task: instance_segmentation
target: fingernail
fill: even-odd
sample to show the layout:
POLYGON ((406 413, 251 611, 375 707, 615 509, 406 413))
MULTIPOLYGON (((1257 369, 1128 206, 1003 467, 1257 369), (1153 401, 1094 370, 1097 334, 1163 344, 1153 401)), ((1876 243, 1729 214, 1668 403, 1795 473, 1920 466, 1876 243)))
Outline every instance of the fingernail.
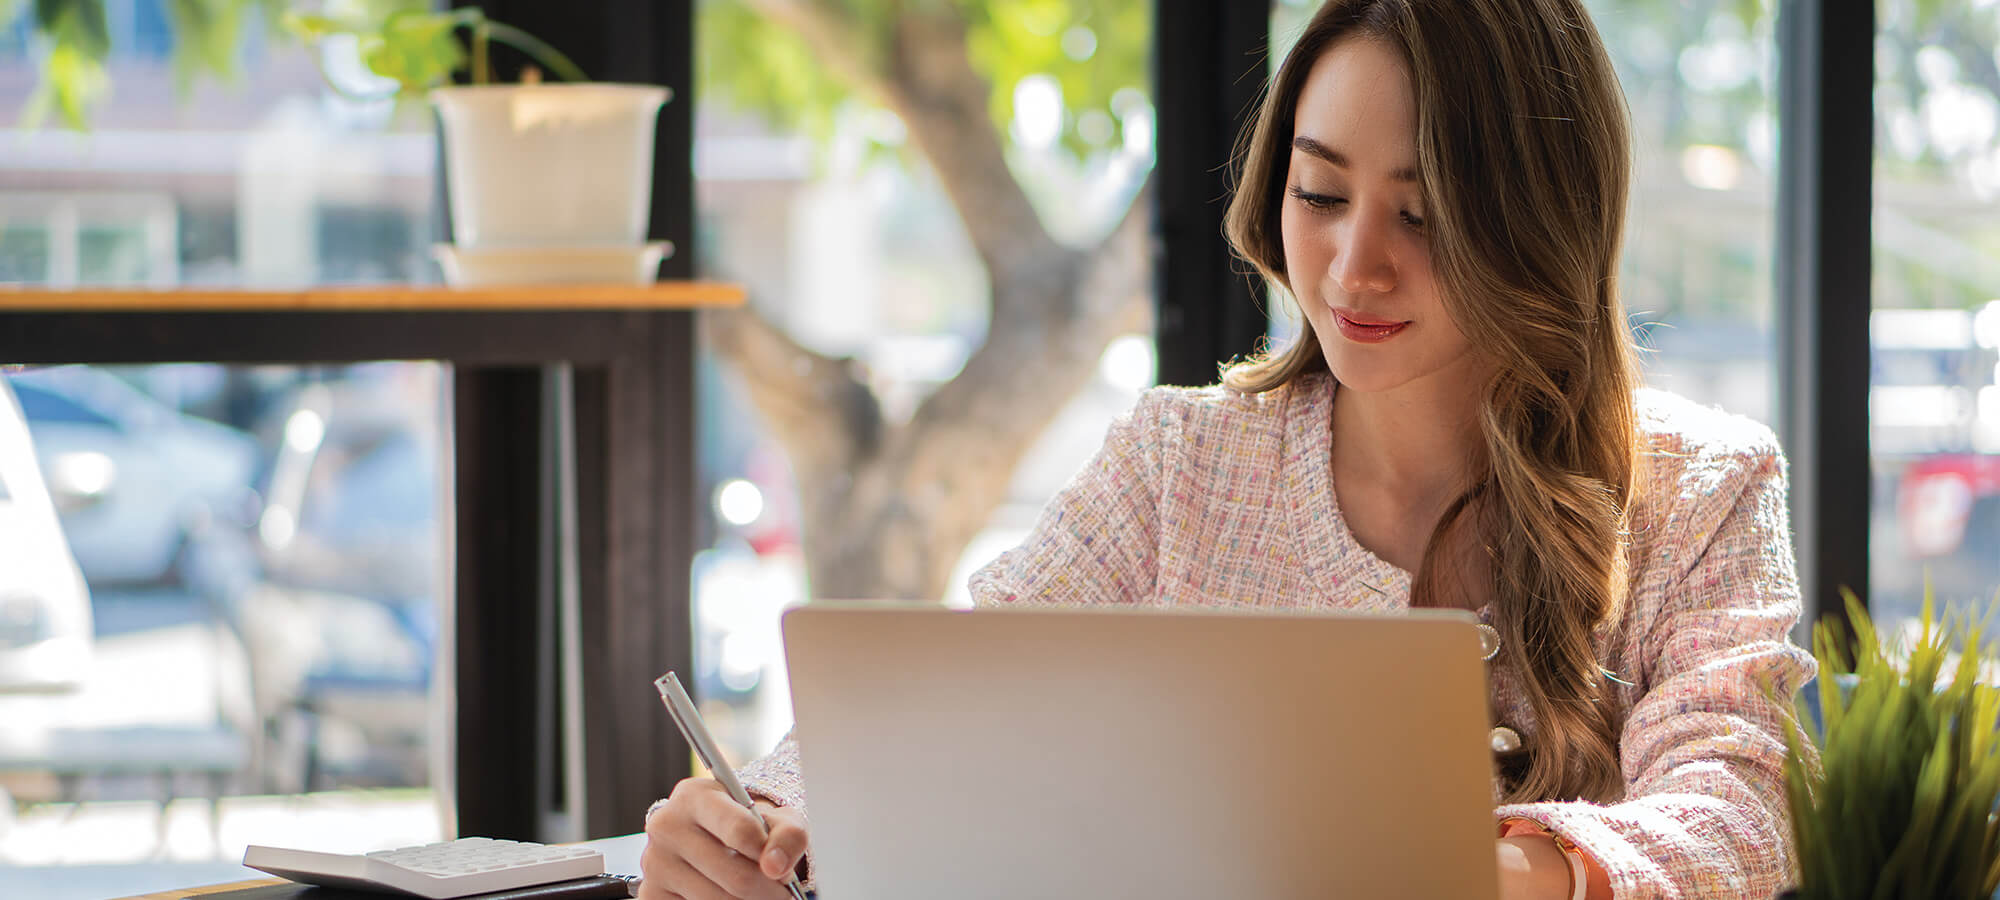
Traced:
POLYGON ((766 867, 783 867, 786 862, 785 854, 780 850, 776 848, 772 848, 766 852, 763 858, 763 862, 766 867))

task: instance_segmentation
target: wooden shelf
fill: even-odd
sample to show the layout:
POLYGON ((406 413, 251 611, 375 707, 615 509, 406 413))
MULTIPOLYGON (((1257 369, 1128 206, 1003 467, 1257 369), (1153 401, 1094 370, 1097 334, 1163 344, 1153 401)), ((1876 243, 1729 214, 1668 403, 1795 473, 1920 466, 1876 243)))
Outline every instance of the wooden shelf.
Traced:
POLYGON ((379 311, 560 311, 597 309, 662 310, 734 307, 742 305, 746 296, 742 287, 726 283, 674 281, 643 285, 540 285, 464 288, 398 285, 372 286, 329 286, 284 290, 186 288, 166 289, 42 289, 0 285, 0 312, 202 312, 379 311))

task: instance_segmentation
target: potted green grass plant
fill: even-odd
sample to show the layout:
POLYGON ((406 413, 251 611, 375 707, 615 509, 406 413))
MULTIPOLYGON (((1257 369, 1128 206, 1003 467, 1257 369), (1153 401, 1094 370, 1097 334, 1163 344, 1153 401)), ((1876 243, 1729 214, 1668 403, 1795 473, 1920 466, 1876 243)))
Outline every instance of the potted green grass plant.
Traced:
POLYGON ((1919 634, 1906 654, 1885 644, 1857 599, 1847 596, 1852 633, 1830 622, 1814 628, 1814 652, 1822 666, 1816 694, 1821 717, 1810 747, 1792 731, 1785 776, 1801 883, 1789 896, 1805 900, 1845 900, 1849 898, 1921 898, 1925 900, 1969 900, 1992 897, 2000 883, 2000 821, 1994 816, 2000 783, 2000 690, 1981 679, 1986 664, 1977 623, 1934 620, 1932 602, 1926 595, 1919 634))

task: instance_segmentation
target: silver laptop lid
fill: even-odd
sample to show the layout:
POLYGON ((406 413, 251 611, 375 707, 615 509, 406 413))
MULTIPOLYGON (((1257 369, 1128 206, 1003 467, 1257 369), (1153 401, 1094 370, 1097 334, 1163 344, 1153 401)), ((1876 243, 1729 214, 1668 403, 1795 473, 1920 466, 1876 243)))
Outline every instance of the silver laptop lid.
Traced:
POLYGON ((820 891, 827 900, 971 898, 1259 898, 1389 897, 1488 900, 1497 894, 1484 672, 1474 620, 1467 614, 1426 612, 1395 618, 1119 610, 980 610, 815 604, 786 614, 784 631, 820 891))

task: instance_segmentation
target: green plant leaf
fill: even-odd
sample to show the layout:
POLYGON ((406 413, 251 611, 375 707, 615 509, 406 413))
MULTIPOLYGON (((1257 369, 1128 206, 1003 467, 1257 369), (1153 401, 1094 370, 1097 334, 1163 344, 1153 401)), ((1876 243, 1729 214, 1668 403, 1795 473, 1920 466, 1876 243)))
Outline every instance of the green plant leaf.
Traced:
POLYGON ((58 45, 69 45, 76 54, 102 62, 108 55, 111 46, 103 0, 35 0, 35 12, 40 31, 58 45))
POLYGON ((1979 626, 1939 617, 1928 597, 1911 647, 1893 654, 1863 608, 1850 597, 1848 617, 1856 640, 1848 644, 1839 626, 1827 621, 1814 629, 1814 650, 1822 665, 1819 694, 1826 723, 1815 738, 1820 766, 1811 767, 1807 740, 1788 735, 1785 782, 1803 898, 1987 898, 2000 886, 2000 821, 1993 816, 2000 790, 2000 689, 1978 682, 1982 667, 1990 661, 1979 626), (1851 672, 1852 680, 1845 694, 1837 688, 1841 676, 1851 672))
POLYGON ((360 59, 372 73, 398 83, 398 95, 406 99, 418 98, 431 89, 449 83, 454 73, 468 69, 475 84, 489 79, 485 53, 489 39, 519 48, 555 76, 572 82, 589 80, 580 67, 554 47, 523 30, 487 19, 479 9, 467 7, 434 13, 414 0, 369 0, 360 12, 339 16, 292 13, 283 16, 284 31, 311 43, 339 35, 353 36, 360 59))
POLYGON ((109 77, 100 58, 89 56, 73 45, 58 43, 53 46, 44 62, 42 78, 23 113, 24 127, 37 127, 53 107, 67 126, 82 131, 86 126, 88 111, 109 91, 109 77))
POLYGON ((242 42, 245 18, 253 4, 247 0, 169 0, 168 10, 176 38, 174 46, 174 66, 177 89, 185 96, 197 75, 207 74, 224 81, 233 81, 236 73, 237 54, 242 42))
POLYGON ((305 42, 316 42, 337 34, 351 33, 351 29, 339 21, 325 15, 309 14, 292 11, 286 13, 281 20, 282 26, 286 32, 305 42))
POLYGON ((447 13, 396 12, 388 17, 376 33, 360 35, 359 50, 364 64, 375 74, 398 82, 405 94, 416 94, 449 82, 452 73, 465 65, 467 54, 465 46, 457 34, 460 17, 447 13))
POLYGON ((83 130, 89 110, 109 92, 109 79, 104 63, 111 47, 102 0, 34 0, 36 32, 49 43, 49 51, 44 57, 37 86, 21 114, 24 127, 36 128, 52 109, 73 129, 83 130))
POLYGON ((1947 731, 1936 736, 1934 747, 1922 763, 1913 795, 1909 822, 1878 878, 1875 897, 1885 900, 1901 895, 1935 896, 1933 884, 1938 874, 1935 869, 1925 869, 1933 851, 1940 810, 1943 806, 1945 789, 1950 777, 1952 735, 1947 731))

